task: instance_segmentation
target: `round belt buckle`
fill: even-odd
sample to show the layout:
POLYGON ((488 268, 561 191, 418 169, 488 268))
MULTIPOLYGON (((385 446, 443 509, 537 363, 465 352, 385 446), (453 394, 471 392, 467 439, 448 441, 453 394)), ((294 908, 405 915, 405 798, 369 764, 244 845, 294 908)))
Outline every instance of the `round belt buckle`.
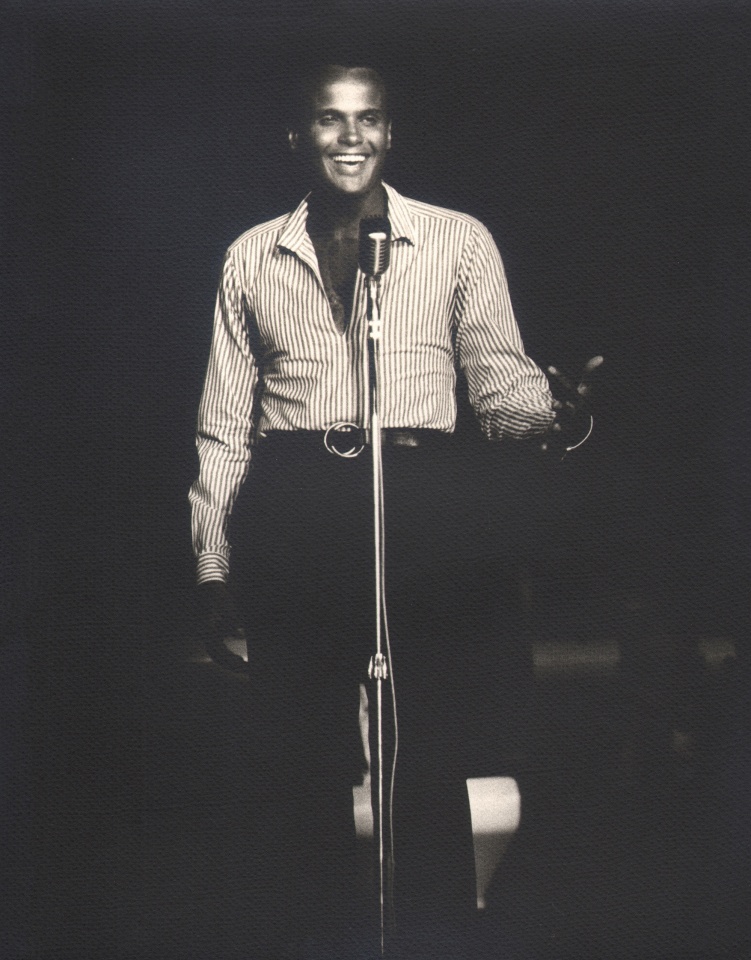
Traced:
POLYGON ((361 428, 355 424, 348 422, 336 422, 327 428, 324 435, 324 444, 328 452, 344 458, 352 458, 357 457, 365 447, 363 432, 361 428))

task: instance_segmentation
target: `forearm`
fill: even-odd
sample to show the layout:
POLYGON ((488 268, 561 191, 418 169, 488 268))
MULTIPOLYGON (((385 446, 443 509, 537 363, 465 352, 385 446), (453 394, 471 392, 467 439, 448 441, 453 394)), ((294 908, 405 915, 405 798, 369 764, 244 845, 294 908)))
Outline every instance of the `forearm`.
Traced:
POLYGON ((197 431, 197 448, 200 466, 199 476, 190 489, 189 498, 192 508, 192 526, 193 548, 197 561, 197 578, 199 583, 215 580, 226 581, 229 571, 230 548, 227 538, 228 518, 249 468, 254 395, 258 377, 256 362, 248 343, 241 290, 231 257, 227 256, 216 302, 212 346, 198 414, 197 431))
POLYGON ((247 446, 235 451, 221 443, 202 438, 198 444, 201 467, 198 478, 191 488, 189 498, 192 508, 193 548, 197 563, 197 583, 202 583, 213 580, 227 581, 229 573, 230 554, 231 548, 227 538, 227 527, 228 519, 240 489, 247 475, 250 456, 247 446))
POLYGON ((512 307, 504 269, 497 248, 484 227, 475 233, 473 248, 469 248, 460 279, 456 331, 456 347, 458 359, 467 379, 470 402, 485 434, 490 440, 521 439, 542 435, 551 428, 554 421, 553 399, 546 376, 533 360, 526 355, 512 307))

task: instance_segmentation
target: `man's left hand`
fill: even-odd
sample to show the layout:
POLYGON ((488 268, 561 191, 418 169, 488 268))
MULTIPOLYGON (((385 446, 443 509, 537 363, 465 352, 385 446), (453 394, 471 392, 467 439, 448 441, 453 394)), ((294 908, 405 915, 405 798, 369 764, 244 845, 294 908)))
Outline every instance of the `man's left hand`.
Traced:
POLYGON ((604 358, 598 355, 587 360, 578 378, 572 378, 555 366, 548 367, 554 395, 553 408, 555 415, 554 423, 545 435, 540 448, 544 451, 559 451, 563 449, 564 454, 570 449, 583 443, 591 431, 592 421, 588 403, 591 392, 592 375, 604 363, 604 358))

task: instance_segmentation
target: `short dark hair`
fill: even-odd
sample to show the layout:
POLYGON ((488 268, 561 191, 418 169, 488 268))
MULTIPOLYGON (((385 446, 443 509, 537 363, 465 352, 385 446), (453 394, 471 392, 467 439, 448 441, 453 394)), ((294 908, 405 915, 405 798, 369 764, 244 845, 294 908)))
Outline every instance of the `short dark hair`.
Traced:
POLYGON ((384 112, 390 119, 390 111, 387 84, 381 72, 372 66, 360 63, 331 63, 320 64, 300 75, 293 93, 289 114, 289 128, 294 131, 300 131, 310 120, 314 95, 325 83, 334 81, 349 73, 359 74, 377 87, 381 95, 384 112))

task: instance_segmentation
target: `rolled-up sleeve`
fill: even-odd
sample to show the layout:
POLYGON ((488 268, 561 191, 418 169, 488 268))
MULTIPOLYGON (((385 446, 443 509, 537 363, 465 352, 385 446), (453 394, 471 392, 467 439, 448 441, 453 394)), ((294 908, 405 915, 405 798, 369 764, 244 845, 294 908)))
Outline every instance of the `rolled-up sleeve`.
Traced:
POLYGON ((499 252, 487 229, 476 223, 462 259, 457 288, 456 350, 459 363, 467 378, 469 397, 484 433, 492 440, 519 439, 544 433, 553 423, 552 399, 547 379, 541 369, 526 355, 511 304, 505 273, 499 252))
POLYGON ((197 561, 197 578, 199 583, 210 580, 226 580, 229 572, 230 545, 227 540, 228 519, 248 471, 250 459, 250 440, 253 416, 253 400, 258 378, 257 366, 248 341, 241 287, 230 250, 225 259, 216 301, 212 346, 198 416, 196 441, 200 467, 198 477, 190 489, 189 498, 192 508, 192 526, 193 548, 197 561))

